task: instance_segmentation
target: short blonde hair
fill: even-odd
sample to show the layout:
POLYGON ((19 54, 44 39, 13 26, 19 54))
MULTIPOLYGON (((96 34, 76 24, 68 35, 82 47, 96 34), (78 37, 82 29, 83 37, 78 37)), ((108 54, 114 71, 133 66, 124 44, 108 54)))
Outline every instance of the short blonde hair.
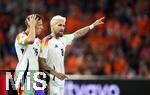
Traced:
POLYGON ((57 15, 53 17, 50 22, 51 28, 53 24, 57 22, 59 22, 59 20, 64 20, 66 23, 66 17, 60 16, 61 15, 57 15))

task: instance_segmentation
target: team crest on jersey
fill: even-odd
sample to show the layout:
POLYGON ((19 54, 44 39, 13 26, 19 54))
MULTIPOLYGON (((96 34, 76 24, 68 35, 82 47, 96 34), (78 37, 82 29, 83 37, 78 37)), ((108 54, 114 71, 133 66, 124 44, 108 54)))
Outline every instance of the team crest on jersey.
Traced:
POLYGON ((57 46, 59 45, 55 44, 55 48, 59 47, 57 46))

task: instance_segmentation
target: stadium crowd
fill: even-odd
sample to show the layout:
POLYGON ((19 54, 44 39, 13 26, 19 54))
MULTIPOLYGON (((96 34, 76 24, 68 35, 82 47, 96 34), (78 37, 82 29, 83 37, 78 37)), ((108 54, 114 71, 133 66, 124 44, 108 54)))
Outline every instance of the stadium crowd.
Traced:
POLYGON ((58 14, 67 17, 66 29, 66 33, 71 33, 85 26, 90 24, 97 19, 101 17, 105 16, 105 24, 97 27, 93 30, 89 32, 86 36, 72 43, 74 44, 66 48, 65 63, 66 74, 93 75, 121 76, 125 76, 127 78, 131 78, 135 76, 141 77, 150 78, 150 8, 150 4, 149 0, 0 0, 0 70, 10 70, 15 69, 17 62, 16 52, 14 46, 15 37, 18 33, 23 31, 24 27, 24 20, 28 14, 37 13, 43 16, 44 28, 40 36, 41 39, 50 33, 50 28, 49 24, 50 20, 53 16, 58 14))

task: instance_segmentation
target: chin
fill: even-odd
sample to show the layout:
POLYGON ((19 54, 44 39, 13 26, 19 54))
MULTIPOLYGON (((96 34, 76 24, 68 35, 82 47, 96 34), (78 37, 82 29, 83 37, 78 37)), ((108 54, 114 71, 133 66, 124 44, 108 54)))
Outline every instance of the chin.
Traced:
POLYGON ((64 34, 59 35, 62 37, 64 34))
POLYGON ((63 35, 63 33, 59 33, 59 36, 62 37, 63 35))
POLYGON ((63 35, 60 35, 61 38, 63 35))
POLYGON ((60 34, 56 37, 62 37, 64 35, 60 35, 60 34))

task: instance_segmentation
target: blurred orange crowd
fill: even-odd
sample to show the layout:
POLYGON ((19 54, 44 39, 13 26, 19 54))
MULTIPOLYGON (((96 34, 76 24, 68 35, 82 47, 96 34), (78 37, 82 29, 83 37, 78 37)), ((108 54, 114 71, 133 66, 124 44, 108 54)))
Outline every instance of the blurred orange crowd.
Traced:
POLYGON ((82 0, 84 1, 78 0, 31 0, 27 1, 9 0, 1 0, 4 2, 0 2, 0 19, 0 70, 15 69, 17 62, 17 60, 14 46, 14 42, 16 34, 20 32, 24 29, 23 23, 26 16, 31 13, 38 13, 43 16, 44 28, 40 36, 41 40, 45 36, 50 33, 49 21, 53 16, 58 14, 67 17, 66 28, 66 33, 71 33, 77 30, 90 24, 98 18, 105 17, 105 24, 97 27, 91 31, 85 36, 73 42, 73 45, 66 48, 65 65, 66 73, 73 74, 86 74, 109 75, 125 76, 128 78, 136 76, 146 77, 150 78, 150 32, 150 14, 149 12, 150 8, 148 0, 82 0), (22 5, 22 8, 18 8, 17 5, 22 5))

